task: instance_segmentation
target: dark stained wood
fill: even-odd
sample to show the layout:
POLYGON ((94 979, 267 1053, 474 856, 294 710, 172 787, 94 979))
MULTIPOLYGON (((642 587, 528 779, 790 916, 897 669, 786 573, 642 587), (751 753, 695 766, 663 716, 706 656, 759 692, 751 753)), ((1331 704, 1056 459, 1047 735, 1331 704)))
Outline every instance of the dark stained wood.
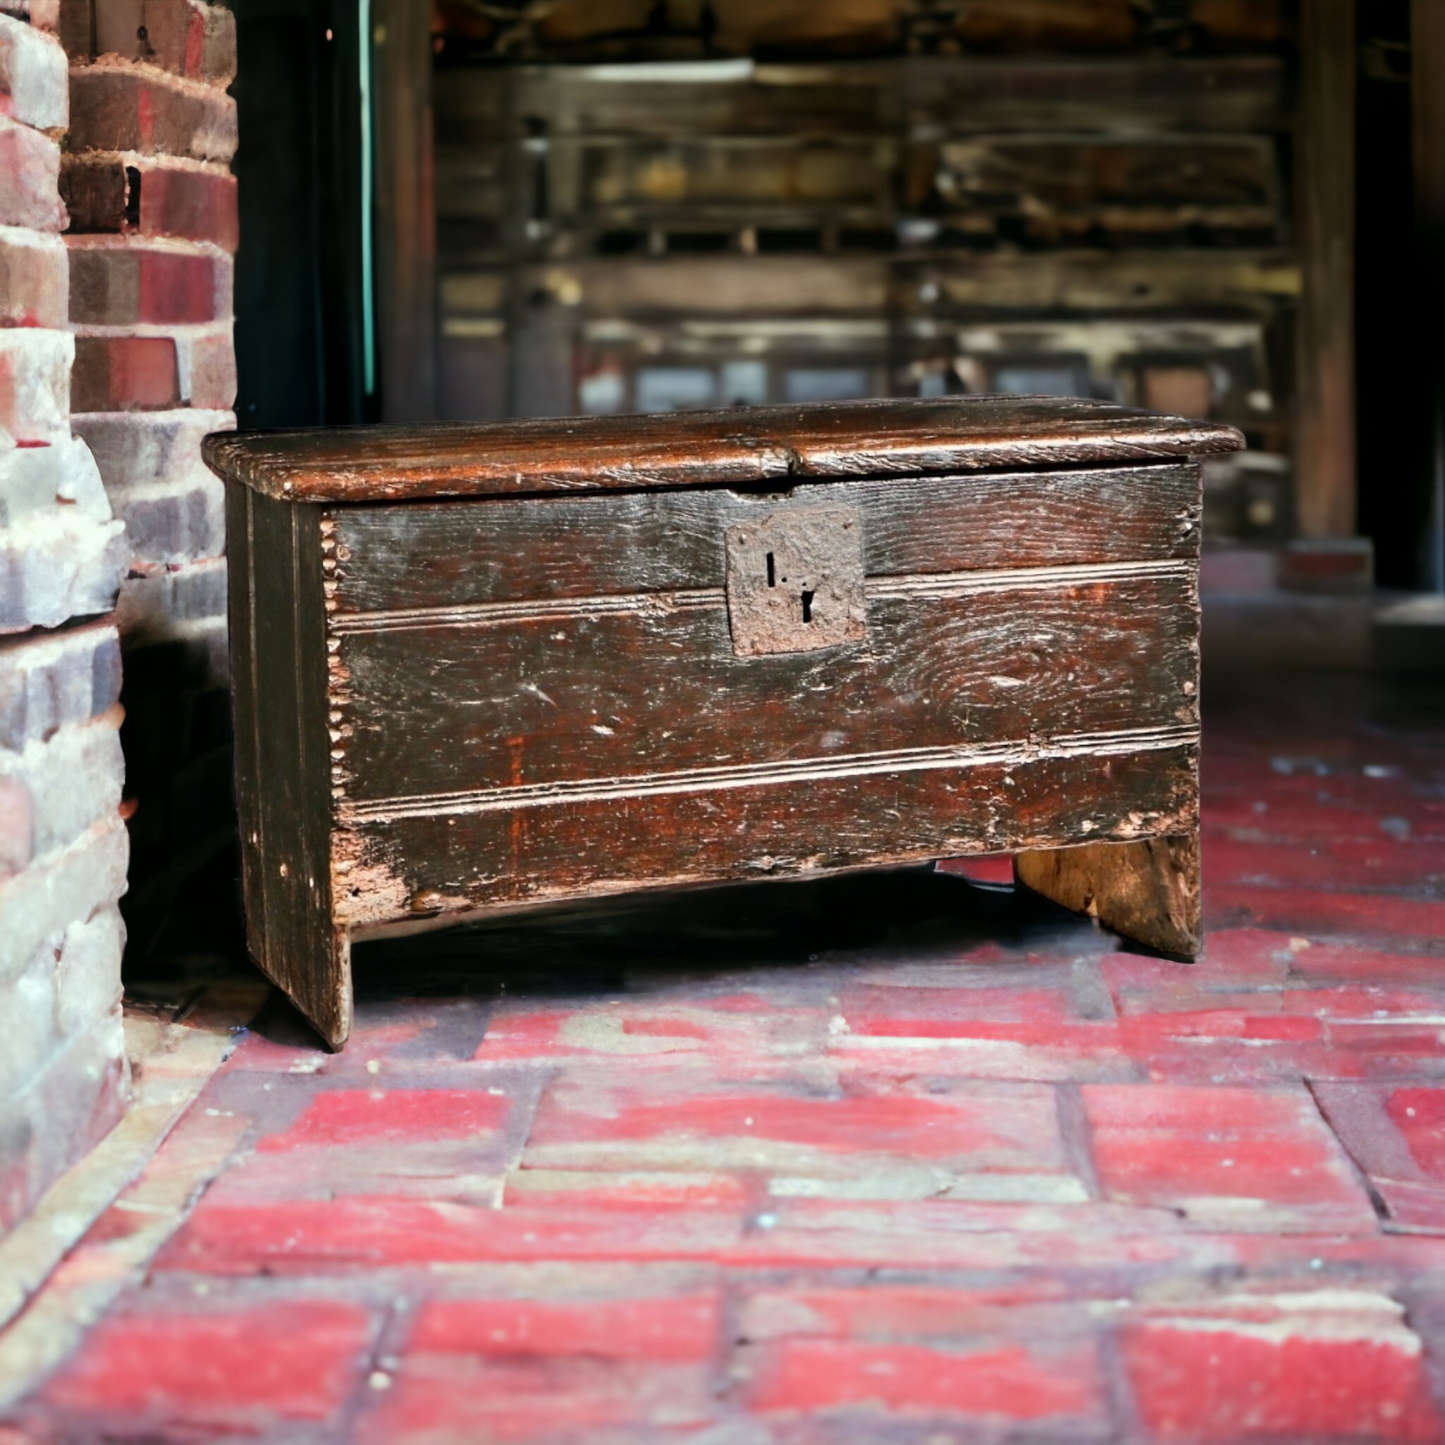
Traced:
POLYGON ((209 441, 210 461, 229 475, 238 779, 251 950, 335 1047, 349 1030, 351 936, 614 891, 836 870, 970 852, 1023 851, 1028 879, 1085 877, 1100 917, 1138 938, 1183 952, 1188 866, 1177 840, 1197 831, 1197 569, 1200 473, 1188 450, 1231 446, 1235 432, 1096 404, 998 398, 421 431, 209 441), (818 581, 807 607, 763 596, 767 627, 739 642, 739 615, 767 590, 764 550, 818 581), (1078 873, 1105 840, 1115 869, 1078 873), (438 503, 439 478, 469 494, 438 503))
POLYGON ((1354 0, 1309 0, 1300 11, 1300 68, 1296 205, 1302 288, 1297 323, 1296 360, 1297 374, 1295 482, 1299 527, 1306 538, 1353 535, 1356 521, 1356 454, 1354 372, 1354 212, 1355 100, 1357 53, 1354 0))
POLYGON ((1199 836, 1197 830, 1128 842, 1093 842, 1080 846, 1017 854, 1014 873, 1021 884, 1073 911, 1090 914, 1112 931, 1165 953, 1194 958, 1203 945, 1199 836))
POLYGON ((350 428, 283 433, 220 433, 207 438, 203 452, 213 471, 275 497, 296 501, 370 501, 676 486, 774 484, 802 478, 894 476, 1134 463, 1237 449, 1244 441, 1233 427, 1157 415, 1098 401, 1019 397, 952 397, 613 418, 567 418, 414 428, 350 428))
POLYGON ((945 596, 907 595, 870 599, 864 641, 814 651, 741 658, 734 653, 724 604, 670 608, 663 599, 641 598, 637 611, 599 614, 594 610, 496 624, 383 629, 342 635, 339 656, 350 678, 344 706, 346 797, 359 800, 804 758, 859 755, 902 748, 964 745, 1195 724, 1196 633, 1192 570, 1178 562, 1163 576, 945 596))
POLYGON ((435 811, 358 823, 338 836, 337 848, 368 881, 368 889, 338 897, 338 915, 359 926, 412 915, 519 905, 662 886, 787 876, 878 864, 1164 832, 1179 833, 1197 826, 1197 747, 1186 745, 1107 756, 1089 754, 867 776, 803 780, 736 789, 598 799, 478 813, 435 811))
MULTIPOLYGON (((528 598, 574 597, 723 586, 725 568, 722 538, 728 527, 771 509, 770 501, 715 489, 641 492, 620 495, 500 499, 485 507, 459 508, 444 501, 334 509, 338 557, 330 606, 338 613, 446 606, 528 598)), ((889 480, 798 484, 785 493, 787 505, 851 505, 864 510, 864 572, 877 576, 1185 558, 1199 551, 1198 464, 1175 462, 1142 467, 925 478, 903 486, 889 480)))
POLYGON ((332 1047, 340 1046, 349 1031, 351 1008, 347 938, 332 926, 329 858, 331 807, 329 799, 326 658, 319 508, 279 504, 233 484, 228 490, 228 538, 231 549, 230 625, 236 716, 236 766, 249 946, 259 966, 296 1002, 332 1047))

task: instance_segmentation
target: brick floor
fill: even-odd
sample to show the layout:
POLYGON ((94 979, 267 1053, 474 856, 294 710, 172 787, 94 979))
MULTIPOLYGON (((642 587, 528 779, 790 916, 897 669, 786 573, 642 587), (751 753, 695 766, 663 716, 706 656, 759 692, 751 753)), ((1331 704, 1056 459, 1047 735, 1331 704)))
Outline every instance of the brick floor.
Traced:
POLYGON ((343 1055, 327 1055, 280 1000, 268 1005, 134 1184, 98 1219, 0 1346, 0 1443, 262 1439, 286 1445, 465 1445, 488 1441, 809 1445, 813 1442, 1431 1442, 1445 1439, 1445 703, 1439 687, 1368 689, 1356 681, 1271 699, 1219 696, 1205 728, 1207 955, 1192 968, 1128 950, 1090 924, 1002 888, 997 862, 623 903, 357 950, 357 1030, 343 1055), (73 1320, 75 1346, 40 1354, 10 1345, 48 1317, 73 1320))

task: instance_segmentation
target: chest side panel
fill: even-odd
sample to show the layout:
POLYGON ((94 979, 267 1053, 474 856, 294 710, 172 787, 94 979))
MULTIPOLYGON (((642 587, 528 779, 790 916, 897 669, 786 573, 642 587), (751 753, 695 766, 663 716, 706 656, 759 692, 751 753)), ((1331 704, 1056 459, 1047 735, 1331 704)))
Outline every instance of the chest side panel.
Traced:
POLYGON ((418 908, 481 906, 637 886, 1168 831, 1186 826, 1195 804, 1197 471, 1172 466, 1056 477, 954 478, 799 489, 785 499, 747 499, 724 492, 499 501, 339 512, 326 520, 338 855, 338 912, 359 923, 418 908), (867 627, 859 640, 813 651, 739 657, 729 631, 724 534, 737 519, 843 501, 848 493, 863 526, 867 627), (1018 503, 1023 483, 1056 508, 1041 521, 1018 503))

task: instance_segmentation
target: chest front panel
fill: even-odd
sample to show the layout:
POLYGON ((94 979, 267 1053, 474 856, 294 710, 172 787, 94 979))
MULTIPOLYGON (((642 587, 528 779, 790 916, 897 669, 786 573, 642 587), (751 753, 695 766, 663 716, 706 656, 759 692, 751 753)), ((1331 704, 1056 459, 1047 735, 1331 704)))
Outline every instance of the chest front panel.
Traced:
POLYGON ((776 495, 743 495, 724 488, 338 507, 323 512, 332 756, 334 901, 339 918, 356 925, 442 909, 508 904, 628 888, 1175 831, 1188 826, 1196 804, 1198 467, 1175 462, 1143 467, 804 485, 776 495))

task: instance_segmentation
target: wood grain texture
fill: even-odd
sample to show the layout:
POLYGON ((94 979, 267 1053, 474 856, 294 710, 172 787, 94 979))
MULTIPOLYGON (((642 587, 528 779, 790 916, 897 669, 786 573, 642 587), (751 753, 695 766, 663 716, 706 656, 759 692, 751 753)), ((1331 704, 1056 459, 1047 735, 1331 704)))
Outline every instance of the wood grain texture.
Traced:
MULTIPOLYGON (((210 438, 212 464, 232 470, 238 741, 248 915, 256 958, 337 1046, 350 1026, 350 936, 378 929, 635 889, 826 871, 976 852, 1044 850, 1190 834, 1197 827, 1199 466, 1187 453, 1235 445, 1234 432, 1092 403, 980 399, 275 438, 210 438), (748 538, 749 586, 767 586, 766 552, 792 576, 821 546, 820 517, 847 518, 850 625, 822 647, 811 633, 755 656, 730 627, 729 536, 748 538)), ((1142 939, 1178 918, 1175 896, 1131 895, 1116 915, 1142 939)), ((776 623, 800 630, 824 620, 832 593, 804 581, 810 601, 776 623)))
MULTIPOLYGON (((723 587, 725 580, 724 532, 776 503, 711 487, 703 490, 499 499, 475 507, 435 501, 332 509, 338 556, 328 590, 332 614, 437 607, 514 599, 595 596, 723 587)), ((857 507, 864 515, 864 569, 870 577, 1193 557, 1199 548, 1200 474, 1198 464, 1185 461, 1137 467, 930 477, 909 480, 802 483, 781 493, 790 507, 820 503, 857 507)))
POLYGON ((1017 882, 1071 910, 1095 917, 1106 927, 1134 941, 1172 955, 1195 958, 1203 944, 1199 837, 1197 831, 1130 842, 1093 842, 1074 847, 1018 853, 1014 861, 1017 882))
POLYGON ((350 682, 339 711, 345 736, 339 779, 352 800, 754 762, 1017 739, 1195 723, 1197 645, 1191 569, 1178 563, 1174 574, 1016 592, 1003 583, 997 592, 927 598, 899 596, 869 602, 865 639, 822 651, 741 658, 733 650, 725 605, 669 607, 665 599, 644 598, 636 611, 343 634, 337 650, 350 682))
POLYGON ((656 887, 746 878, 782 877, 883 863, 1051 846, 1099 837, 1117 839, 1188 831, 1197 825, 1197 746, 1184 744, 1110 756, 1050 756, 871 776, 864 787, 854 778, 812 779, 747 788, 568 802, 549 807, 425 813, 356 822, 338 833, 337 849, 360 882, 353 887, 338 873, 337 916, 354 926, 381 924, 420 914, 500 908, 656 887))
POLYGON ((685 486, 769 484, 799 479, 898 476, 1139 462, 1238 449, 1244 439, 1231 427, 1170 417, 1089 400, 981 396, 603 418, 562 418, 470 425, 318 430, 313 432, 216 434, 206 439, 204 454, 213 471, 275 497, 301 501, 367 501, 685 486))
POLYGON ((332 925, 329 863, 330 805, 327 763, 326 645, 322 588, 322 556, 318 509, 274 502, 233 484, 228 490, 228 532, 231 549, 230 628, 235 687, 237 784, 249 948, 261 969, 298 1004, 333 1048, 343 1042, 350 1027, 351 1005, 346 936, 332 925))

